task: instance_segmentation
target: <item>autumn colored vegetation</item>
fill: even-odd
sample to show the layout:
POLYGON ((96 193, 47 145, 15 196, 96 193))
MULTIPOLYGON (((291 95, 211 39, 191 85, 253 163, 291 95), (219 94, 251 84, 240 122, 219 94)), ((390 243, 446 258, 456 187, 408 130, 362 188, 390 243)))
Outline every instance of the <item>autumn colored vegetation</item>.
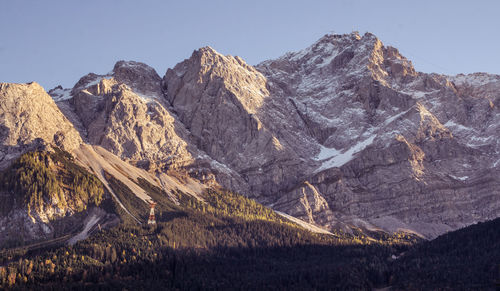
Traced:
MULTIPOLYGON (((330 235, 313 233, 297 225, 251 199, 226 190, 206 190, 201 201, 191 195, 178 191, 167 193, 143 179, 136 181, 157 204, 156 211, 157 226, 146 226, 149 206, 137 197, 127 186, 108 173, 105 177, 113 191, 135 218, 121 209, 110 195, 82 195, 78 191, 94 191, 100 184, 95 176, 81 172, 76 168, 63 175, 52 175, 44 170, 48 159, 54 163, 64 163, 72 160, 63 152, 56 152, 56 157, 43 153, 30 154, 19 165, 34 168, 32 177, 42 177, 45 182, 32 193, 21 184, 2 182, 31 204, 31 196, 40 189, 42 200, 48 196, 43 187, 68 187, 80 200, 97 205, 116 214, 123 222, 118 226, 97 231, 87 239, 72 246, 67 245, 35 251, 21 248, 0 250, 0 288, 48 290, 56 289, 105 290, 117 289, 140 290, 156 288, 178 290, 232 290, 236 289, 293 290, 364 290, 391 286, 396 289, 456 289, 487 289, 495 284, 495 260, 499 262, 499 220, 475 226, 423 243, 417 237, 402 233, 391 235, 383 233, 368 233, 354 229, 352 233, 335 232, 330 235), (80 190, 72 186, 72 180, 83 185, 80 190), (71 177, 72 173, 79 173, 80 178, 71 177)), ((36 196, 32 207, 38 207, 36 196)))
POLYGON ((4 191, 11 194, 6 202, 2 203, 1 214, 6 215, 14 208, 18 208, 27 207, 29 212, 43 212, 46 207, 54 205, 61 209, 63 209, 69 206, 79 212, 85 210, 89 204, 98 206, 102 201, 105 190, 103 185, 99 179, 72 161, 72 156, 56 148, 54 152, 41 151, 31 152, 24 154, 19 158, 7 169, 0 176, 0 191, 4 191))

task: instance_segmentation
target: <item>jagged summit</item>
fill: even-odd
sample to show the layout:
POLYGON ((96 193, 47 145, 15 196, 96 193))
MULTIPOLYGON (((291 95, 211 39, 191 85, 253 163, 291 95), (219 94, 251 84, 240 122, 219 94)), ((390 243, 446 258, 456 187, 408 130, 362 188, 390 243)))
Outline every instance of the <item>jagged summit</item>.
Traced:
POLYGON ((161 78, 153 68, 141 62, 129 61, 120 61, 116 62, 113 69, 110 73, 101 75, 100 74, 90 73, 81 78, 74 86, 70 94, 73 95, 80 91, 100 84, 102 80, 106 80, 107 84, 114 83, 121 83, 126 85, 139 94, 149 96, 156 96, 161 95, 161 91, 160 86, 161 78))
MULTIPOLYGON (((316 75, 328 81, 334 81, 335 76, 340 74, 349 76, 352 80, 370 76, 378 81, 386 83, 393 83, 393 79, 399 79, 416 76, 416 73, 410 61, 400 54, 398 50, 392 47, 385 47, 381 41, 374 35, 370 33, 365 33, 362 37, 356 32, 353 33, 341 35, 337 34, 327 34, 310 46, 297 52, 290 52, 275 60, 271 60, 260 63, 257 67, 279 74, 283 72, 290 74, 293 80, 299 79, 294 77, 295 73, 299 74, 302 79, 307 76, 312 76, 316 75)), ((306 85, 314 81, 306 77, 306 85)))
POLYGON ((193 55, 200 54, 200 55, 207 54, 218 55, 222 55, 215 50, 215 49, 210 46, 203 46, 205 47, 201 47, 198 49, 193 51, 193 55))
POLYGON ((138 92, 145 95, 157 95, 161 94, 160 86, 161 78, 153 68, 143 63, 132 61, 118 61, 113 68, 113 72, 112 76, 119 82, 126 84, 138 92))
POLYGON ((303 58, 309 58, 319 54, 324 55, 330 55, 341 50, 347 46, 351 45, 358 42, 362 39, 358 32, 352 32, 354 33, 339 35, 341 34, 327 34, 322 37, 314 43, 308 47, 304 49, 297 52, 290 52, 284 55, 282 58, 286 58, 291 60, 295 60, 297 61, 303 58))
POLYGON ((181 74, 179 65, 185 66, 189 64, 208 67, 215 66, 220 66, 223 64, 230 66, 239 65, 247 69, 253 69, 253 67, 247 64, 242 58, 238 56, 224 55, 218 52, 210 46, 205 46, 193 51, 192 55, 187 59, 180 63, 176 65, 175 69, 179 75, 180 72, 181 74))
POLYGON ((156 71, 151 67, 146 64, 141 62, 131 61, 120 60, 115 63, 113 70, 114 73, 117 73, 122 70, 127 70, 136 72, 138 74, 142 73, 147 74, 155 74, 157 75, 156 71))
POLYGON ((178 64, 172 69, 168 69, 163 80, 163 85, 166 96, 170 103, 183 102, 187 102, 192 98, 199 99, 200 96, 185 96, 186 98, 179 99, 175 96, 180 94, 179 90, 206 90, 208 95, 214 95, 218 93, 214 91, 219 86, 217 77, 227 89, 236 93, 235 96, 248 111, 255 113, 257 109, 262 103, 265 96, 269 95, 265 87, 265 79, 256 69, 249 65, 239 57, 234 57, 229 55, 225 56, 217 52, 212 48, 207 46, 194 51, 190 58, 178 64), (184 82, 195 80, 199 81, 195 88, 182 87, 181 79, 184 82), (215 87, 211 84, 217 84, 215 87), (206 84, 209 83, 208 88, 206 84))

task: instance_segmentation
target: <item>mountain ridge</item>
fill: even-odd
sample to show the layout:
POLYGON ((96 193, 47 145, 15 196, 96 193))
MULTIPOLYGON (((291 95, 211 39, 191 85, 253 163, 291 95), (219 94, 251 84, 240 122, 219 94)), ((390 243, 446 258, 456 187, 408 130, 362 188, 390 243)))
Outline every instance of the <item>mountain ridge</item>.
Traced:
POLYGON ((110 73, 105 75, 89 74, 81 78, 72 89, 55 88, 49 91, 60 110, 78 131, 84 143, 99 146, 131 164, 158 176, 173 170, 211 187, 217 185, 245 194, 270 207, 326 229, 382 229, 389 232, 401 230, 412 231, 429 238, 483 220, 500 216, 500 184, 495 175, 499 170, 495 156, 500 149, 496 142, 500 85, 500 76, 485 74, 448 76, 416 72, 411 63, 394 48, 385 46, 373 33, 343 35, 326 35, 306 49, 252 66, 239 57, 223 56, 210 47, 196 49, 190 57, 167 71, 162 79, 151 67, 141 63, 118 61, 110 73))

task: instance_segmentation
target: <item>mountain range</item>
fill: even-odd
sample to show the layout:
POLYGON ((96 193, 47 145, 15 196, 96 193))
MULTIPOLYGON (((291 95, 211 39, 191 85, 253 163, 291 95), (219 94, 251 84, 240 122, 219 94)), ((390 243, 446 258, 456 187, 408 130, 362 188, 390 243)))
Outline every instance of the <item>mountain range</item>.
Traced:
POLYGON ((498 236, 500 209, 500 112, 500 76, 484 73, 451 76, 417 72, 410 61, 391 46, 385 46, 373 33, 328 34, 305 49, 251 66, 238 56, 222 55, 210 47, 202 47, 161 76, 145 63, 119 60, 108 74, 87 73, 71 88, 56 87, 47 91, 35 82, 24 84, 0 83, 0 288, 48 290, 59 289, 279 289, 294 290, 317 289, 363 290, 492 289, 500 283, 498 236), (150 205, 156 203, 155 223, 150 225, 150 205))
MULTIPOLYGON (((373 34, 328 34, 303 50, 252 66, 239 57, 225 56, 208 46, 195 50, 189 58, 166 70, 163 77, 145 63, 120 60, 108 74, 86 74, 71 88, 57 87, 47 91, 35 82, 24 84, 0 83, 0 200, 0 244, 7 247, 65 242, 73 245, 99 230, 119 225, 146 225, 150 202, 156 202, 164 213, 192 208, 224 217, 233 211, 246 218, 251 217, 307 229, 320 236, 329 235, 352 241, 390 241, 397 237, 406 242, 430 239, 472 224, 500 217, 500 113, 500 76, 484 73, 451 76, 417 72, 410 61, 392 47, 386 46, 373 34)), ((412 268, 401 262, 400 272, 404 275, 412 268)), ((377 284, 391 281, 378 272, 377 284)), ((307 238, 311 242, 325 244, 325 239, 307 238)), ((173 218, 163 213, 160 220, 166 223, 173 218)), ((419 255, 401 260, 407 262, 419 255)), ((397 276, 394 282, 402 284, 397 276)))

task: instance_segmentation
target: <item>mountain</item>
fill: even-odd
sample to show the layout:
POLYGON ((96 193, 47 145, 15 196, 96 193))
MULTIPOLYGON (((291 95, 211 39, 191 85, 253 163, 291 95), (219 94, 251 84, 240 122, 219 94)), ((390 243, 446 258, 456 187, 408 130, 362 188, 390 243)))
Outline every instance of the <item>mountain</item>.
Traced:
POLYGON ((67 150, 73 150, 81 143, 81 139, 78 133, 74 128, 72 123, 63 115, 51 98, 39 84, 33 82, 28 84, 10 84, 4 83, 0 84, 0 97, 2 101, 0 104, 0 123, 1 129, 0 168, 5 168, 14 158, 31 149, 35 149, 44 143, 53 144, 67 150))
POLYGON ((430 288, 491 288, 497 254, 487 248, 495 246, 496 220, 451 232, 475 223, 500 217, 499 139, 500 76, 483 73, 452 76, 417 72, 407 58, 369 33, 324 36, 310 47, 252 66, 239 57, 222 55, 209 46, 195 50, 189 58, 167 70, 163 77, 145 63, 119 60, 108 74, 87 73, 71 88, 57 87, 46 92, 38 83, 0 85, 0 287, 55 288, 54 282, 68 282, 67 288, 138 288, 159 287, 175 289, 313 289, 430 288), (459 277, 468 267, 454 259, 454 255, 488 273, 473 281, 470 276, 459 277), (156 202, 157 225, 147 226, 151 202, 156 202), (429 269, 437 272, 429 279, 429 269))
MULTIPOLYGON (((68 151, 73 157, 75 163, 100 181, 111 198, 119 200, 106 177, 107 173, 126 185, 147 205, 152 199, 137 182, 139 177, 168 192, 180 189, 203 201, 203 191, 220 187, 243 194, 275 210, 327 231, 340 230, 350 232, 359 228, 365 231, 412 232, 428 239, 479 221, 497 218, 500 213, 499 163, 497 137, 500 76, 483 73, 449 76, 416 72, 411 63, 394 48, 386 46, 371 33, 342 35, 326 35, 306 49, 252 66, 239 57, 223 56, 210 47, 201 48, 160 77, 155 70, 145 64, 131 61, 118 61, 110 73, 103 75, 91 73, 83 77, 70 89, 56 87, 48 92, 52 98, 37 84, 1 84, 0 92, 2 98, 0 166, 6 171, 21 154, 36 151, 68 151)), ((52 167, 47 168, 57 176, 60 169, 52 167)), ((55 210, 62 217, 69 209, 55 210)), ((8 184, 4 196, 10 196, 8 184)), ((120 201, 121 209, 128 210, 120 201)))
MULTIPOLYGON (((410 229, 429 237, 481 220, 498 217, 498 146, 495 141, 498 123, 499 76, 483 74, 453 77, 415 72, 410 62, 391 47, 386 47, 373 35, 368 33, 362 36, 355 33, 348 35, 327 35, 305 50, 262 63, 256 67, 267 77, 273 99, 292 103, 302 122, 296 128, 305 128, 303 138, 290 138, 286 141, 299 153, 303 139, 316 144, 308 147, 308 160, 318 162, 311 172, 304 169, 301 179, 308 181, 327 202, 330 210, 336 215, 355 221, 360 218, 369 225, 389 230, 410 229)), ((294 196, 285 190, 282 197, 294 196)), ((329 225, 329 219, 318 224, 329 225)))
POLYGON ((273 208, 327 228, 353 226, 390 231, 405 229, 430 237, 485 219, 499 216, 498 149, 496 142, 498 120, 499 76, 484 74, 448 76, 415 72, 411 63, 394 48, 385 46, 374 35, 353 33, 346 35, 327 35, 306 49, 251 67, 238 57, 223 56, 208 47, 195 51, 190 58, 168 70, 163 80, 165 96, 176 115, 194 137, 194 143, 210 157, 224 166, 234 179, 229 183, 215 172, 216 178, 223 186, 244 193, 273 208), (235 180, 244 180, 243 184, 233 184, 235 180))

